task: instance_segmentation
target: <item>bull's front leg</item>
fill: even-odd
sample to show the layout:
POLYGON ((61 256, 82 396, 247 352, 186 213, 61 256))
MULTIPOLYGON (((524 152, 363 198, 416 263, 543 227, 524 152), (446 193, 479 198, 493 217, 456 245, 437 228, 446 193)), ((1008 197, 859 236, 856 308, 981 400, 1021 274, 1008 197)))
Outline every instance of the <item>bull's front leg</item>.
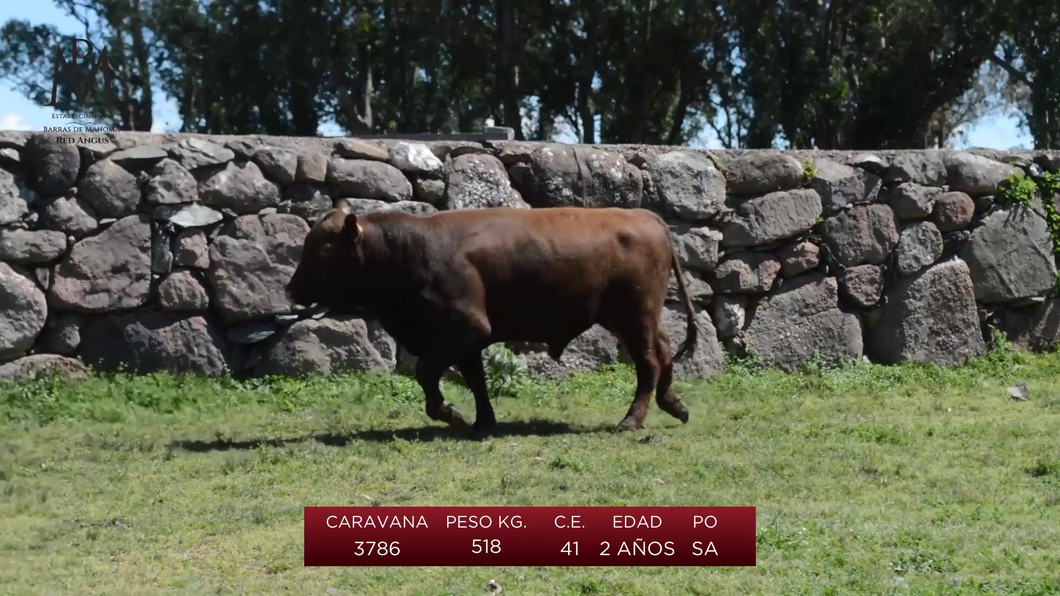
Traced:
POLYGON ((463 359, 459 365, 459 369, 475 399, 476 409, 476 417, 473 428, 475 437, 480 438, 491 435, 496 425, 495 413, 489 400, 486 377, 482 362, 481 352, 474 352, 473 354, 463 359))
POLYGON ((417 361, 415 375, 417 380, 424 392, 425 396, 426 413, 431 419, 444 422, 455 428, 464 428, 468 426, 467 422, 451 404, 446 403, 440 388, 440 381, 449 364, 439 360, 422 357, 417 361))

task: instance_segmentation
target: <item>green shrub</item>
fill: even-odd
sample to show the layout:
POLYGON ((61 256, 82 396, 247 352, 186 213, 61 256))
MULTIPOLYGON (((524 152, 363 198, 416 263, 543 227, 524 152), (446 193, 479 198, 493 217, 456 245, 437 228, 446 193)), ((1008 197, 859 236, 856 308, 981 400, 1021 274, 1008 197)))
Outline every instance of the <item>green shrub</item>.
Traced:
POLYGON ((489 393, 492 398, 508 395, 513 395, 520 383, 527 379, 527 370, 524 362, 509 349, 501 344, 494 344, 485 351, 484 362, 489 393))
POLYGON ((1025 206, 1030 206, 1039 191, 1037 185, 1031 178, 1020 175, 1013 175, 1004 179, 998 186, 996 198, 998 204, 1003 206, 1017 204, 1025 206))

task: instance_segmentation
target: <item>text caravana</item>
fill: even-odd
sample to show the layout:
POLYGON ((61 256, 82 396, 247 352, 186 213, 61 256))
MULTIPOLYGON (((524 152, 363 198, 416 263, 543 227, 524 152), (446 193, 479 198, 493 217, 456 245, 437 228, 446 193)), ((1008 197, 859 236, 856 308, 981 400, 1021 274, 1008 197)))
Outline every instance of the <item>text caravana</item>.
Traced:
POLYGON ((379 515, 373 516, 351 515, 329 515, 326 520, 327 527, 334 529, 342 528, 355 529, 408 529, 429 528, 425 518, 421 515, 379 515))

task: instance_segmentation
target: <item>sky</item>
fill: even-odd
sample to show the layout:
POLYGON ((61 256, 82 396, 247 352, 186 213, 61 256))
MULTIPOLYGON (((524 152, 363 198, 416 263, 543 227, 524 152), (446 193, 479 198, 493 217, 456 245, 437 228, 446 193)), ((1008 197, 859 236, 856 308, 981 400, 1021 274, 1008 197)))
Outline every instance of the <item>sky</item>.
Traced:
MULTIPOLYGON (((967 127, 965 140, 956 144, 959 149, 974 147, 1003 150, 1034 147, 1030 136, 1018 127, 1016 117, 1010 114, 999 114, 986 117, 967 127)), ((51 120, 52 108, 39 106, 14 90, 11 82, 0 80, 0 130, 40 130, 45 126, 53 125, 51 120)), ((73 34, 82 31, 79 23, 59 10, 48 0, 30 0, 18 2, 14 0, 1 0, 0 5, 0 24, 12 18, 28 20, 34 24, 52 24, 65 33, 73 34)), ((178 131, 180 126, 179 113, 174 101, 168 100, 155 107, 153 132, 178 131)), ((693 140, 689 146, 705 148, 721 148, 720 144, 711 131, 709 135, 693 140)), ((562 142, 574 142, 576 138, 570 127, 564 124, 560 126, 560 133, 555 140, 562 142)), ((324 123, 318 132, 324 136, 341 136, 342 130, 333 123, 324 123)))

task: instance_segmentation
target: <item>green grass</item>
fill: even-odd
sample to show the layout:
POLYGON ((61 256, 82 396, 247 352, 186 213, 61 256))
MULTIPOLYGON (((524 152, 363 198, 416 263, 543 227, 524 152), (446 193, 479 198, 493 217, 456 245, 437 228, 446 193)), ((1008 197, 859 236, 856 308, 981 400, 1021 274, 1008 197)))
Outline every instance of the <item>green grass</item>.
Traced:
MULTIPOLYGON (((215 593, 380 594, 483 594, 490 578, 514 594, 1056 594, 1060 581, 1060 354, 1032 356, 998 351, 962 370, 864 365, 786 375, 738 363, 710 382, 679 385, 693 417, 685 427, 653 406, 645 430, 635 434, 612 434, 630 401, 632 374, 624 369, 572 378, 560 384, 519 383, 513 396, 495 401, 503 435, 481 442, 468 441, 425 419, 419 390, 408 378, 379 376, 241 383, 225 380, 100 377, 70 387, 44 382, 0 389, 0 593, 215 593), (648 505, 757 506, 757 568, 303 568, 302 506, 363 505, 648 505), (1012 401, 1004 388, 1021 379, 1031 388, 1029 401, 1012 401)), ((447 394, 465 414, 473 414, 472 399, 461 386, 446 385, 447 394)))

